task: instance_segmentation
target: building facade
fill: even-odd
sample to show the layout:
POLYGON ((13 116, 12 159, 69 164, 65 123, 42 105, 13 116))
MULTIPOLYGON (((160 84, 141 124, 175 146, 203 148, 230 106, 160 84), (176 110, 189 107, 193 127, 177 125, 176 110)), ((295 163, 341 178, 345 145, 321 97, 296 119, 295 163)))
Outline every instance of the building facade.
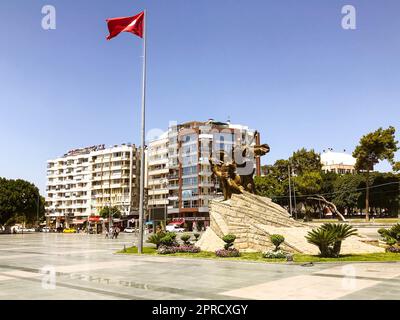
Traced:
POLYGON ((116 206, 125 218, 137 214, 138 200, 139 152, 135 145, 126 144, 107 148, 101 145, 72 150, 57 159, 47 161, 47 182, 46 215, 48 224, 55 226, 72 227, 78 227, 90 219, 98 221, 99 210, 107 206, 116 206))
POLYGON ((147 205, 149 220, 155 220, 162 221, 167 219, 167 209, 169 201, 168 177, 169 171, 168 146, 168 131, 162 135, 149 143, 146 153, 146 169, 147 205))
MULTIPOLYGON (((221 191, 218 181, 213 177, 209 160, 220 161, 222 152, 225 160, 233 159, 234 148, 240 146, 249 146, 259 143, 259 135, 255 135, 255 130, 250 130, 247 126, 218 122, 211 119, 204 122, 194 121, 181 124, 170 125, 168 132, 168 185, 169 193, 168 218, 183 223, 190 229, 196 226, 209 226, 209 200, 221 195, 221 191)), ((259 172, 260 163, 257 159, 254 163, 254 172, 259 172)))
POLYGON ((324 151, 321 155, 322 170, 326 173, 330 172, 334 172, 338 174, 351 174, 355 173, 355 167, 356 159, 349 154, 342 152, 334 152, 330 150, 328 151, 324 151))

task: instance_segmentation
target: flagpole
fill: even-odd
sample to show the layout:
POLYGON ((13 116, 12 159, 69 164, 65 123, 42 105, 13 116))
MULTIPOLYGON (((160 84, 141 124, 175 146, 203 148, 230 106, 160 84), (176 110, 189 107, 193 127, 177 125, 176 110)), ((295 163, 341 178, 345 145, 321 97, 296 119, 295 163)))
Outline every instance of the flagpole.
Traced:
POLYGON ((140 188, 139 211, 139 230, 138 249, 138 253, 141 254, 143 253, 143 229, 144 207, 144 183, 145 161, 145 108, 146 86, 146 44, 147 32, 146 28, 147 22, 147 10, 144 10, 143 36, 143 65, 142 88, 142 97, 141 120, 141 144, 142 148, 141 153, 141 159, 140 182, 140 188))

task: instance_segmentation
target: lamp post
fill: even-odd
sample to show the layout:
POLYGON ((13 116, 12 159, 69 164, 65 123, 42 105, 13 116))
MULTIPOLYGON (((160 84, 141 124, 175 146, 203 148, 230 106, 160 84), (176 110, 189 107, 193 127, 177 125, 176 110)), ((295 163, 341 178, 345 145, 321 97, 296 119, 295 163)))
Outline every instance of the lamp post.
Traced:
POLYGON ((40 226, 39 221, 39 214, 40 198, 40 193, 38 189, 37 205, 37 228, 41 227, 40 226))
POLYGON ((109 233, 111 229, 112 218, 111 213, 111 204, 110 202, 106 205, 108 206, 109 216, 109 233))
MULTIPOLYGON (((166 229, 167 217, 167 202, 165 202, 164 203, 164 229, 166 229)), ((168 187, 168 180, 169 179, 165 178, 164 177, 162 185, 164 189, 168 187)), ((168 201, 168 193, 167 195, 167 201, 168 201)))
POLYGON ((288 165, 288 171, 289 187, 289 211, 291 218, 292 216, 292 200, 291 183, 291 174, 290 165, 288 165))

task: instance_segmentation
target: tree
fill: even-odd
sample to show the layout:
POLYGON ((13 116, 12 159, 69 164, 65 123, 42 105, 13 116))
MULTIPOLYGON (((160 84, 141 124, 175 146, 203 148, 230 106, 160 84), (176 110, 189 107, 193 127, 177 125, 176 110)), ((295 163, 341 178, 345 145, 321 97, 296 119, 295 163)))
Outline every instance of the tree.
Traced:
POLYGON ((312 195, 320 193, 321 189, 322 179, 320 172, 319 172, 313 171, 315 172, 305 172, 301 175, 300 175, 293 177, 294 183, 298 192, 300 196, 312 195))
POLYGON ((324 173, 326 172, 321 172, 321 179, 322 177, 321 186, 321 192, 328 201, 330 201, 333 199, 335 191, 335 184, 340 175, 334 172, 330 172, 324 173))
POLYGON ((365 186, 365 178, 360 175, 352 175, 342 175, 338 177, 334 183, 334 192, 332 202, 334 202, 340 211, 343 212, 345 208, 351 211, 355 208, 359 208, 361 204, 362 196, 363 193, 361 189, 365 186))
POLYGON ((382 209, 386 210, 385 214, 397 214, 400 204, 400 176, 392 173, 385 173, 375 172, 371 174, 372 181, 370 193, 370 208, 380 209, 379 215, 382 213, 382 209))
POLYGON ((303 148, 293 153, 293 154, 289 159, 290 164, 293 169, 293 173, 296 175, 301 175, 308 172, 320 172, 322 168, 321 160, 320 158, 320 154, 316 153, 313 149, 309 150, 303 148))
POLYGON ((394 167, 396 167, 394 160, 394 155, 398 148, 398 141, 395 140, 395 128, 391 126, 389 128, 385 129, 380 128, 373 132, 364 135, 360 140, 359 145, 354 149, 353 155, 356 159, 356 171, 366 172, 366 197, 365 201, 366 215, 366 220, 369 221, 369 199, 370 177, 370 172, 379 161, 386 160, 394 167))
POLYGON ((111 216, 111 218, 120 218, 121 216, 121 211, 115 206, 105 206, 107 207, 103 207, 100 211, 99 214, 102 218, 107 219, 111 216))
POLYGON ((45 212, 44 205, 44 198, 40 196, 38 188, 33 184, 27 181, 20 179, 15 180, 11 179, 0 178, 0 224, 4 224, 9 225, 21 221, 33 224, 39 217, 39 219, 43 217, 45 212))

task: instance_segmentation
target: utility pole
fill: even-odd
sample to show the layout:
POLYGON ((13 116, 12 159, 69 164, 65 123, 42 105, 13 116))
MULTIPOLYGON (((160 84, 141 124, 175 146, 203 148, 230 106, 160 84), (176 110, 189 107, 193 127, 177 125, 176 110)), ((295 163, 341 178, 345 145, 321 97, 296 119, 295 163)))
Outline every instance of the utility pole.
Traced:
POLYGON ((37 205, 37 228, 41 227, 40 226, 39 219, 39 215, 40 199, 40 193, 38 189, 37 205))
POLYGON ((297 219, 297 207, 296 198, 295 183, 293 179, 293 191, 294 203, 294 207, 295 219, 297 219))
POLYGON ((292 196, 291 189, 291 178, 290 165, 288 165, 288 171, 289 187, 289 212, 291 217, 292 215, 292 198, 291 194, 292 196))

